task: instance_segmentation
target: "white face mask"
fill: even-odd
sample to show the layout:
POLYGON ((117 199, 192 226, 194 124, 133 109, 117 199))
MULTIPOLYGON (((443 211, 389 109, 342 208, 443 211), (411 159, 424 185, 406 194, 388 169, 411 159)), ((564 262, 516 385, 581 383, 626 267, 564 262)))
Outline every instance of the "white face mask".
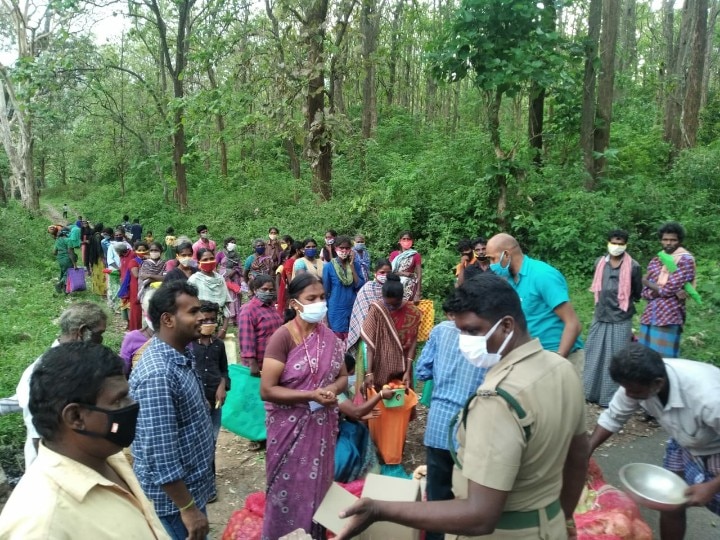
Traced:
POLYGON ((323 320, 328 310, 326 301, 312 303, 306 305, 297 301, 297 303, 303 307, 303 311, 298 311, 298 315, 306 322, 313 324, 318 323, 323 320))
POLYGON ((620 245, 608 243, 608 251, 611 256, 619 257, 620 256, 624 254, 626 250, 626 246, 624 245, 620 245))
POLYGON ((375 278, 379 283, 384 284, 387 280, 387 274, 377 274, 376 273, 375 278))
POLYGON ((236 244, 231 242, 227 244, 227 250, 230 251, 235 251, 236 247, 236 244))
POLYGON ((476 367, 481 368, 490 368, 499 362, 502 357, 502 352, 513 335, 513 331, 508 335, 503 342, 496 353, 490 353, 487 349, 487 342, 499 325, 502 320, 501 318, 484 336, 473 336, 462 334, 459 337, 459 347, 460 351, 467 361, 476 367))

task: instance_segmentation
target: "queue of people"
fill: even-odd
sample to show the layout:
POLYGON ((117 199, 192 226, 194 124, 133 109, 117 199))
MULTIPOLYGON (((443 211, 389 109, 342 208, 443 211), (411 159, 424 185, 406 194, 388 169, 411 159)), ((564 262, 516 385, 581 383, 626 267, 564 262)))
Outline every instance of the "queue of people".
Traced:
MULTIPOLYGON (((241 360, 261 380, 260 393, 266 404, 267 446, 267 495, 263 539, 273 540, 302 527, 314 538, 324 538, 325 530, 311 519, 333 479, 335 449, 341 412, 355 422, 377 405, 388 380, 401 379, 410 390, 415 379, 434 382, 427 427, 428 502, 399 504, 363 499, 344 512, 351 520, 337 538, 351 538, 375 520, 393 521, 428 531, 428 538, 565 538, 574 534, 573 513, 583 488, 589 455, 639 408, 652 415, 673 437, 663 466, 689 479, 689 502, 720 513, 720 413, 712 390, 720 383, 720 369, 706 364, 661 358, 670 351, 677 357, 686 299, 694 292, 694 258, 681 246, 685 231, 673 222, 659 229, 662 250, 642 277, 639 264, 627 254, 628 234, 617 229, 608 234, 607 254, 597 259, 591 289, 597 306, 586 344, 580 339, 581 323, 570 301, 567 283, 558 269, 528 256, 512 236, 502 234, 460 243, 457 286, 443 306, 448 320, 437 325, 415 363, 421 314, 415 304, 422 298, 422 257, 413 247, 413 233, 400 233, 399 248, 370 268, 364 236, 346 237, 328 229, 322 251, 311 237, 297 244, 272 227, 267 238, 253 241, 253 253, 242 263, 233 237, 226 240, 218 254, 205 226, 197 227, 198 241, 174 237, 174 260, 160 262, 168 247, 139 239, 132 247, 117 235, 111 245, 119 259, 120 289, 135 287, 129 306, 133 327, 146 320, 145 342, 131 367, 102 375, 112 381, 129 370, 129 386, 112 382, 121 397, 107 405, 103 391, 63 407, 59 425, 42 424, 42 408, 34 399, 35 375, 58 360, 48 352, 31 366, 27 379, 34 447, 52 451, 94 471, 99 486, 117 486, 138 512, 128 522, 144 518, 145 538, 204 538, 208 531, 206 506, 216 498, 213 470, 218 415, 230 384, 226 359, 210 360, 230 324, 237 325, 241 360), (591 437, 586 434, 584 401, 608 406, 591 437), (112 460, 111 455, 132 444, 136 480, 112 460), (646 298, 639 343, 631 343, 634 303, 646 298), (92 460, 68 451, 66 440, 86 448, 92 460), (355 367, 355 392, 348 391, 348 365, 355 367), (342 407, 350 394, 364 405, 342 407), (106 427, 92 417, 95 413, 108 416, 106 427), (233 298, 231 282, 240 287, 233 298), (242 301, 245 286, 250 299, 242 301)), ((56 348, 70 341, 101 341, 104 321, 67 324, 56 348)), ((685 511, 662 514, 662 540, 684 536, 685 511)), ((0 515, 0 535, 29 526, 27 513, 10 516, 0 515)), ((43 481, 43 463, 21 481, 18 500, 43 481)), ((58 369, 71 369, 84 350, 69 350, 58 369)), ((43 504, 56 504, 65 488, 53 486, 54 497, 43 504)), ((60 512, 51 525, 59 527, 71 515, 60 512)), ((111 506, 110 490, 101 490, 111 506)), ((41 391, 63 393, 64 387, 41 391)))

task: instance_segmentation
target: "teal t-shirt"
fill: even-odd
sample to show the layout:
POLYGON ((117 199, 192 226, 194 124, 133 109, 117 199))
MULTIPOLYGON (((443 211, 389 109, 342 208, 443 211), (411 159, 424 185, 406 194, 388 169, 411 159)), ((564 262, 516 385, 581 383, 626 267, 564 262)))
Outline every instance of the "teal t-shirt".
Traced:
POLYGON ((248 256, 245 261, 244 264, 244 270, 249 271, 253 262, 254 262, 255 258, 255 254, 251 254, 253 255, 248 256))
MULTIPOLYGON (((554 311, 559 305, 570 301, 567 283, 563 275, 555 268, 544 262, 525 256, 519 274, 519 279, 517 283, 512 278, 508 280, 520 297, 523 312, 527 321, 528 329, 531 336, 539 339, 544 349, 557 352, 564 327, 564 323, 554 311)), ((578 336, 571 352, 584 348, 583 340, 578 336)))
POLYGON ((69 241, 69 245, 74 248, 79 248, 81 245, 81 229, 75 224, 71 229, 68 239, 69 241))

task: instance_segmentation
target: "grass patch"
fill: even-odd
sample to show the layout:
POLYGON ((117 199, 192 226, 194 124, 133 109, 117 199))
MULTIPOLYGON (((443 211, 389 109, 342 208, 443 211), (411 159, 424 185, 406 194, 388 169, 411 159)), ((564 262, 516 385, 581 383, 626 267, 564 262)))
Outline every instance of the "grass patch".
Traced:
MULTIPOLYGON (((0 208, 0 220, 3 224, 3 234, 0 238, 0 298, 4 299, 5 309, 0 310, 0 355, 3 365, 0 375, 0 396, 14 396, 17 384, 25 368, 47 349, 59 335, 58 316, 73 302, 85 300, 103 302, 100 298, 88 291, 70 296, 58 295, 53 291, 59 272, 52 253, 53 241, 46 229, 51 221, 27 212, 12 201, 7 208, 0 208)), ((25 437, 25 430, 20 413, 0 417, 0 462, 12 476, 14 467, 18 467, 13 458, 17 453, 22 454, 25 437)), ((118 352, 123 333, 110 325, 105 336, 105 344, 118 352)))

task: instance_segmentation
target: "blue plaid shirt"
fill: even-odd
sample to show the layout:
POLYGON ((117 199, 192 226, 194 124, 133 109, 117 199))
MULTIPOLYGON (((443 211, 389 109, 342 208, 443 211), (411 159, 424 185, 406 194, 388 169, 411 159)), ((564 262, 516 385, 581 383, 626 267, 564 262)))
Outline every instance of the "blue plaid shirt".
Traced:
POLYGON ((214 453, 213 433, 208 403, 204 396, 201 382, 193 367, 194 359, 189 348, 184 355, 154 336, 130 375, 130 394, 140 405, 135 438, 131 448, 134 461, 133 467, 144 492, 153 503, 157 514, 161 517, 179 513, 179 510, 163 490, 162 485, 181 480, 185 482, 198 507, 204 507, 214 491, 214 480, 212 468, 214 453))
POLYGON ((444 321, 434 327, 416 365, 416 376, 418 380, 433 380, 432 398, 424 439, 425 446, 440 449, 448 450, 448 431, 452 417, 463 408, 467 400, 483 382, 488 369, 476 368, 465 359, 459 349, 459 331, 453 321, 444 321))

